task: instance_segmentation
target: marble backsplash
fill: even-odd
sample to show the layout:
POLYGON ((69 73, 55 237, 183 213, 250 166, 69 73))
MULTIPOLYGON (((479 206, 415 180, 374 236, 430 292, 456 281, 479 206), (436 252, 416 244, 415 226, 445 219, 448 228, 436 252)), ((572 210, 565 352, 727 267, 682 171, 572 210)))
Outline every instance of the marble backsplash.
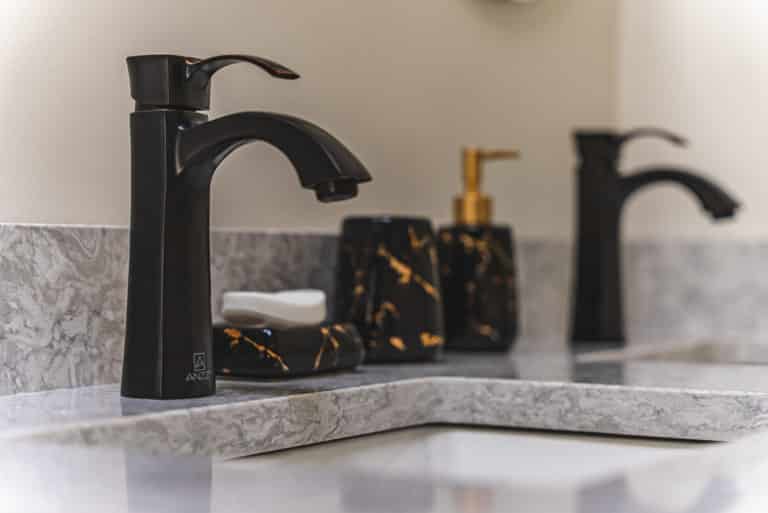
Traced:
MULTIPOLYGON (((0 394, 4 394, 120 381, 128 262, 128 230, 123 228, 56 226, 0 225, 0 394)), ((642 242, 625 245, 624 264, 627 330, 632 341, 705 338, 740 341, 760 339, 768 332, 768 321, 761 310, 768 302, 768 272, 761 272, 762 263, 768 260, 768 243, 737 242, 727 243, 642 242)), ((212 234, 212 289, 214 316, 223 290, 272 289, 311 287, 333 292, 336 236, 310 233, 242 232, 217 231, 212 234)), ((519 346, 557 349, 564 346, 569 306, 571 247, 561 242, 522 240, 517 243, 522 335, 519 346)))

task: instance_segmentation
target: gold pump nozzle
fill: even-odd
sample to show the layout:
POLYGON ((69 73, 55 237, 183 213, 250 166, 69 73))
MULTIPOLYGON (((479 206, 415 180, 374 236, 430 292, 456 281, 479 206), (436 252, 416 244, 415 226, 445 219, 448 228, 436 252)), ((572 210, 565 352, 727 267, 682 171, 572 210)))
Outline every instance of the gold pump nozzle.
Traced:
POLYGON ((463 194, 454 198, 454 212, 456 223, 470 225, 489 224, 492 217, 492 197, 480 193, 480 185, 482 178, 482 165, 484 161, 489 160, 514 159, 519 158, 520 154, 517 150, 505 149, 488 149, 468 147, 462 150, 463 164, 464 190, 463 194))

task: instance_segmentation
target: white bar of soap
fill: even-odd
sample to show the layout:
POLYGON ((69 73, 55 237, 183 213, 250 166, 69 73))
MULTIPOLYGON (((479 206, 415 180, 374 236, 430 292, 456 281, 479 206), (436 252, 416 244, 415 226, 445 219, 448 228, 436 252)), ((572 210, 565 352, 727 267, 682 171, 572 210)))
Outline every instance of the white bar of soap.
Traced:
POLYGON ((318 324, 324 321, 326 316, 326 294, 320 290, 310 289, 281 291, 272 293, 262 292, 225 292, 222 296, 222 317, 229 322, 243 326, 265 326, 277 328, 318 324))

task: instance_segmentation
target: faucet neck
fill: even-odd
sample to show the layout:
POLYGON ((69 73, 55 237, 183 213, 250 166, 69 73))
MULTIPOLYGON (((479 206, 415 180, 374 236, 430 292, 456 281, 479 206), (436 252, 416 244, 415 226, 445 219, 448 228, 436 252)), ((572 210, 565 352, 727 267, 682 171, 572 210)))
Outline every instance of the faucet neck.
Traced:
POLYGON ((176 147, 181 128, 206 122, 206 115, 187 111, 163 109, 134 112, 131 116, 132 197, 131 202, 130 259, 122 388, 123 396, 162 399, 207 396, 215 392, 212 351, 212 331, 210 297, 209 233, 209 188, 192 188, 177 172, 176 147))
POLYGON ((622 179, 614 166, 602 161, 581 161, 577 173, 577 224, 575 266, 573 280, 572 311, 570 340, 574 348, 591 347, 597 342, 606 347, 620 346, 625 341, 622 301, 621 276, 620 235, 621 212, 624 199, 622 192, 622 179))

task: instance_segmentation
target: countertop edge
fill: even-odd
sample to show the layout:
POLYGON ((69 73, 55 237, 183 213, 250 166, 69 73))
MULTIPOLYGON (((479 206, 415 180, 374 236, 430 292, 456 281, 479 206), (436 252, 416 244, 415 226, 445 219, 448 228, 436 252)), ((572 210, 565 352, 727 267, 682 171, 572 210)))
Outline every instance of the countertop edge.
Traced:
POLYGON ((208 405, 186 407, 164 411, 50 424, 44 427, 7 429, 0 437, 3 442, 37 442, 92 446, 127 447, 159 454, 168 453, 212 456, 224 459, 275 451, 390 430, 432 424, 452 424, 596 433, 600 434, 719 441, 732 440, 763 429, 768 422, 768 394, 623 386, 600 384, 441 376, 403 379, 394 381, 208 405))

